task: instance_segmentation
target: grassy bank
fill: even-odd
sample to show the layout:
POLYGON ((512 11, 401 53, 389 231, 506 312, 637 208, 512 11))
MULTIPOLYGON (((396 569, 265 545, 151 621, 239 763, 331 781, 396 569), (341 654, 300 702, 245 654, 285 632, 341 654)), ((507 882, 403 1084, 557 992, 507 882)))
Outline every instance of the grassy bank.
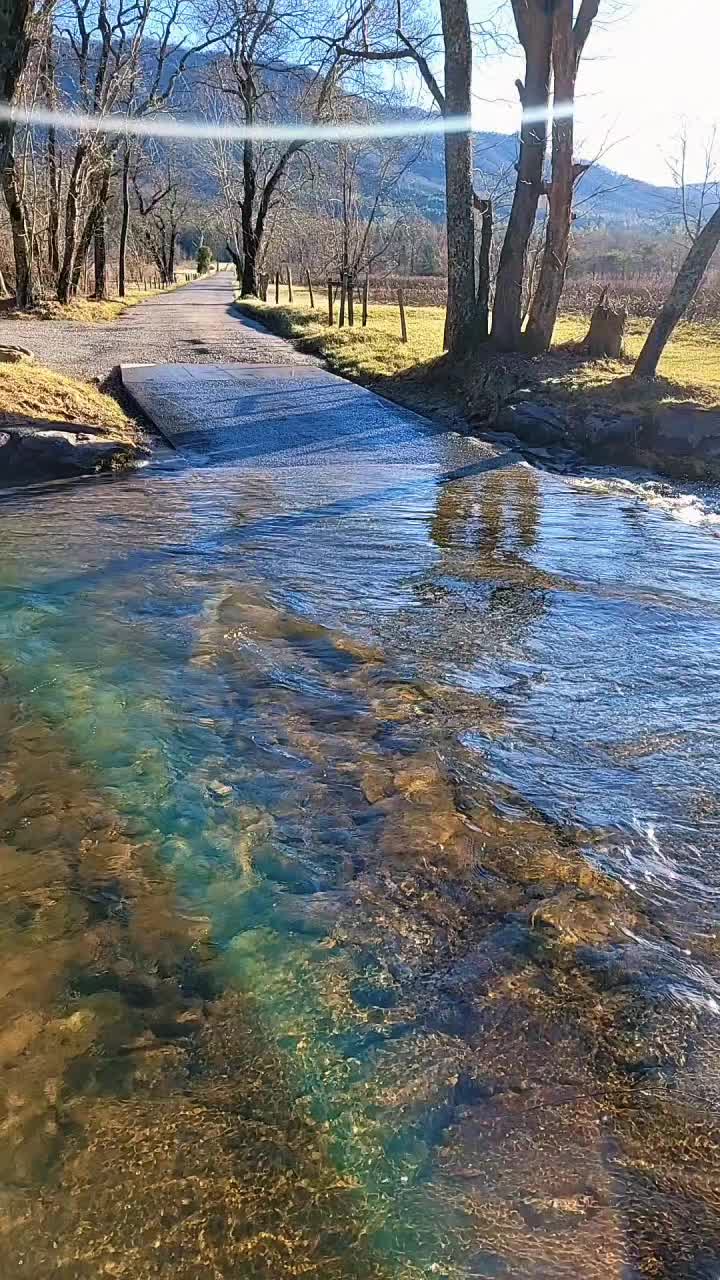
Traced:
POLYGON ((20 322, 27 319, 61 320, 90 325, 105 323, 116 319, 127 310, 150 298, 182 286, 173 285, 164 287, 143 289, 136 286, 129 288, 123 298, 116 296, 98 302, 92 298, 76 297, 66 304, 51 300, 43 301, 30 311, 21 312, 10 309, 7 314, 20 322))
POLYGON ((61 430, 69 426, 88 430, 107 441, 131 445, 138 444, 137 427, 113 397, 87 382, 60 374, 29 361, 12 364, 0 364, 0 428, 25 426, 61 430))
MULTIPOLYGON (((555 332, 555 347, 551 355, 532 362, 534 372, 548 391, 560 397, 580 395, 601 401, 622 401, 626 407, 651 400, 655 403, 692 400, 707 407, 720 407, 720 324, 689 324, 681 326, 667 349, 661 365, 661 376, 651 387, 633 384, 627 377, 651 324, 647 319, 630 319, 626 334, 626 360, 589 361, 563 350, 564 345, 580 342, 587 330, 588 316, 568 315, 560 317, 555 332)), ((337 329, 337 306, 333 329, 327 325, 326 300, 318 298, 315 310, 310 310, 308 290, 296 289, 294 304, 244 300, 241 307, 275 332, 294 340, 300 349, 322 356, 333 370, 345 376, 387 390, 381 385, 389 379, 409 380, 430 370, 442 354, 444 308, 435 306, 406 308, 408 343, 401 343, 398 307, 383 303, 370 306, 367 327, 337 329)))

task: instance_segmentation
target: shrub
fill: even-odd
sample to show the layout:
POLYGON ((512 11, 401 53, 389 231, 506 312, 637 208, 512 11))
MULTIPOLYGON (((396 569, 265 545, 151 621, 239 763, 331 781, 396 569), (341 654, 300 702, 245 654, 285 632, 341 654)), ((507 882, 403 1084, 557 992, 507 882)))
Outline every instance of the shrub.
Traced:
POLYGON ((213 259, 213 255, 209 246, 205 245, 201 245, 198 251, 197 266, 197 270, 198 274, 207 274, 212 266, 213 259))

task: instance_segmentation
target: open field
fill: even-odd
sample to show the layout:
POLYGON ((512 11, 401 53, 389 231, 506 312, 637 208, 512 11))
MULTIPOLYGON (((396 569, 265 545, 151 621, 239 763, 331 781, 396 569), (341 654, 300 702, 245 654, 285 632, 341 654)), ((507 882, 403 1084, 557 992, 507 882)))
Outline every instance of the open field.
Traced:
MULTIPOLYGON (((661 307, 673 283, 675 270, 605 272, 588 270, 571 260, 563 294, 563 306, 566 313, 582 316, 589 315, 604 289, 608 287, 614 304, 627 310, 629 317, 651 320, 661 307)), ((447 292, 446 276, 407 276, 391 274, 371 280, 372 295, 377 302, 395 303, 398 287, 403 287, 406 303, 418 306, 445 306, 447 292)), ((687 319, 695 323, 720 323, 720 269, 711 271, 688 308, 687 319)))
MULTIPOLYGON (((588 317, 564 314, 557 323, 555 334, 556 350, 532 364, 547 388, 562 396, 578 394, 602 400, 622 399, 624 403, 685 401, 689 399, 709 407, 720 406, 720 323, 688 323, 679 327, 664 356, 660 367, 661 377, 652 384, 629 383, 628 375, 649 328, 649 320, 629 319, 626 337, 627 360, 588 361, 561 350, 567 344, 579 343, 587 329, 588 317)), ((362 382, 378 384, 390 378, 422 372, 442 355, 444 310, 441 306, 406 307, 408 343, 401 343, 398 306, 380 303, 370 305, 367 329, 360 328, 357 306, 355 328, 337 329, 337 305, 334 328, 328 328, 326 302, 317 290, 315 311, 310 309, 308 290, 296 289, 293 305, 244 300, 241 307, 281 335, 295 339, 300 349, 322 355, 334 371, 362 382)))

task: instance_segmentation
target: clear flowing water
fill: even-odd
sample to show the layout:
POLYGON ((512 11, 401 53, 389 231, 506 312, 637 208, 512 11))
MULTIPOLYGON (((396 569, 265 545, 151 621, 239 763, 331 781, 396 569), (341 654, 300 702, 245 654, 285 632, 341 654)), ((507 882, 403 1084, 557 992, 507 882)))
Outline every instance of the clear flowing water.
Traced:
POLYGON ((2 501, 0 847, 2 1178, 0 1261, 3 1276, 322 1277, 710 1277, 720 1274, 718 825, 720 818, 720 546, 716 499, 602 473, 554 475, 448 435, 424 436, 408 424, 391 446, 326 444, 295 457, 160 462, 133 476, 6 495, 2 501))

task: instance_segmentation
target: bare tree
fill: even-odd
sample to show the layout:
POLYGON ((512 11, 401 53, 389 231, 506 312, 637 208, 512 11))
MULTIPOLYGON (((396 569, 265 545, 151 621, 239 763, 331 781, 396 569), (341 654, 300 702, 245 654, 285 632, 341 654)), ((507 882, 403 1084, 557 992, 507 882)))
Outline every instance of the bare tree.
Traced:
MULTIPOLYGON (((246 127, 291 117, 317 122, 329 117, 342 66, 342 57, 333 46, 315 72, 289 66, 293 52, 311 40, 306 29, 307 14, 301 0, 224 0, 218 21, 225 29, 218 38, 223 54, 216 67, 219 90, 233 103, 232 116, 246 127)), ((307 147, 307 140, 298 138, 283 146, 261 143, 249 136, 242 142, 242 184, 240 196, 240 253, 242 258, 241 289, 243 297, 258 293, 258 268, 272 203, 281 197, 292 161, 307 147)), ((342 35, 349 29, 345 21, 342 35)))
POLYGON ((720 243, 720 203, 715 211, 695 237, 688 253, 679 270, 666 301, 654 322, 638 358, 633 372, 635 377, 655 377, 658 364, 669 338, 698 291, 711 260, 720 243))
MULTIPOLYGON (((468 352, 472 341, 475 312, 475 253, 472 137, 469 131, 457 132, 445 133, 446 210, 448 269, 448 304, 445 343, 451 357, 463 356, 468 352)), ((440 0, 445 55, 444 64, 444 113, 447 118, 471 118, 472 45, 467 0, 440 0)))
MULTIPOLYGON (((385 141, 345 139, 328 145, 326 164, 322 152, 318 159, 320 172, 315 179, 325 190, 324 204, 330 217, 339 224, 339 238, 333 249, 332 269, 353 276, 369 271, 387 252, 396 239, 405 215, 394 203, 398 186, 406 173, 418 159, 423 149, 423 142, 395 139, 385 141)), ((375 105, 367 99, 349 99, 336 111, 336 117, 354 123, 371 121, 376 112, 375 105)))
POLYGON ((132 175, 132 180, 141 227, 142 242, 155 266, 163 284, 173 284, 178 237, 191 205, 191 196, 179 177, 182 161, 171 153, 161 159, 152 155, 137 165, 132 175))
MULTIPOLYGON (((191 0, 57 0, 57 58, 62 60, 68 105, 100 118, 117 111, 133 119, 163 110, 173 98, 176 88, 196 56, 221 38, 217 24, 209 34, 193 35, 197 28, 195 8, 191 0)), ((91 243, 94 247, 96 298, 106 294, 106 221, 117 152, 122 140, 98 131, 94 133, 83 131, 73 141, 67 163, 68 175, 64 199, 63 240, 57 287, 59 301, 66 302, 76 287, 83 259, 91 243)), ((123 251, 127 243, 129 200, 124 198, 120 240, 123 251)), ((125 265, 122 251, 119 275, 124 285, 125 265)), ((209 16, 214 22, 218 7, 211 2, 209 16)), ((124 159, 121 167, 124 193, 126 164, 124 159)))
MULTIPOLYGON (((31 307, 35 300, 34 257, 32 230, 23 194, 22 184, 16 160, 16 124, 11 120, 0 121, 0 165, 3 192, 8 212, 12 236, 15 271, 15 291, 16 305, 21 308, 31 307)), ((0 0, 0 97, 4 103, 16 104, 30 55, 33 40, 49 11, 49 5, 37 9, 32 0, 0 0)))
MULTIPOLYGON (((100 118, 124 104, 136 74, 150 15, 150 0, 126 8, 123 0, 64 0, 58 15, 60 49, 69 83, 68 90, 73 105, 100 118)), ((67 302, 77 286, 83 261, 91 243, 95 237, 96 296, 105 296, 105 219, 112 172, 114 144, 102 133, 81 131, 73 143, 64 203, 64 229, 57 292, 59 302, 67 302)))
POLYGON ((547 126, 554 8, 558 0, 512 0, 512 8, 519 40, 525 55, 525 79, 517 83, 523 114, 515 191, 501 251, 496 284, 492 334, 494 342, 501 350, 517 350, 521 343, 523 282, 527 249, 534 226, 543 185, 543 169, 547 145, 547 126))
POLYGON ((570 240, 573 194, 577 180, 588 167, 574 162, 574 110, 576 81, 582 53, 599 8, 600 0, 581 0, 576 19, 574 15, 574 0, 555 0, 552 43, 553 95, 552 150, 552 169, 550 182, 546 189, 548 208, 545 242, 538 281, 531 304, 525 339, 527 349, 533 353, 547 351, 550 346, 565 278, 570 240))
POLYGON ((690 140, 687 126, 683 125, 678 141, 678 155, 669 159, 668 164, 679 197, 682 222, 688 242, 692 244, 700 233, 707 219, 708 207, 715 204, 720 186, 720 177, 717 166, 718 126, 711 127, 703 145, 703 171, 699 182, 690 184, 687 175, 690 140))
MULTIPOLYGON (((433 30, 409 29, 403 25, 402 0, 397 0, 394 29, 380 0, 360 0, 352 30, 352 44, 347 35, 341 53, 359 62, 413 62, 434 103, 444 117, 450 119, 469 119, 471 115, 472 37, 466 0, 440 0, 444 65, 444 90, 430 67, 437 50, 437 38, 433 30), (373 43, 368 32, 370 15, 377 19, 373 43)), ((445 344, 451 358, 463 357, 470 348, 476 311, 473 166, 471 133, 466 130, 445 133, 446 217, 448 286, 445 344)))

